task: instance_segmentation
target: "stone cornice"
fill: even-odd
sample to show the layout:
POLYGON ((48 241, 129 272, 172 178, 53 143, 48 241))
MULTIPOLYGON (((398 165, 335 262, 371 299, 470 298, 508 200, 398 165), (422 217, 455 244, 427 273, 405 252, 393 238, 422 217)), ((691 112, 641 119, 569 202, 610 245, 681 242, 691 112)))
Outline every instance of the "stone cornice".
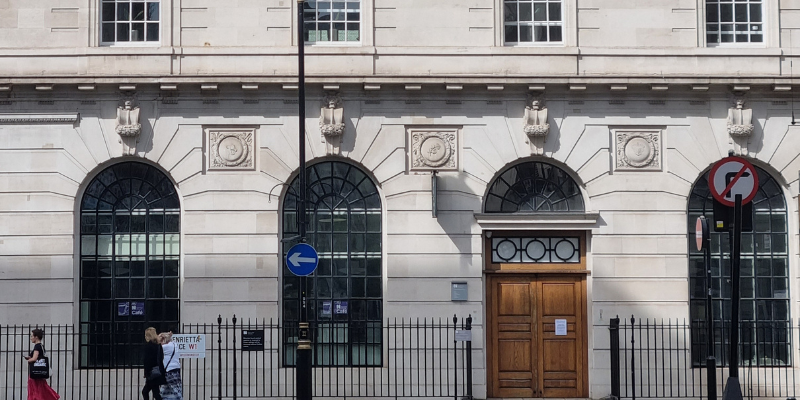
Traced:
POLYGON ((5 124, 75 124, 80 118, 80 114, 74 114, 0 114, 0 125, 5 124))

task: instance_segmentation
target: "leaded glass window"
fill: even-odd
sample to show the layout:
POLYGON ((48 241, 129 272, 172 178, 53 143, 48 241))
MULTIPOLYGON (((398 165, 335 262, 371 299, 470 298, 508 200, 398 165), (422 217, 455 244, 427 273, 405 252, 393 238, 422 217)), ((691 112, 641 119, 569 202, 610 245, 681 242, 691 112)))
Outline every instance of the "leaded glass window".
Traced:
POLYGON ((707 43, 710 45, 730 43, 764 43, 763 0, 706 0, 706 27, 707 43))
POLYGON ((361 0, 334 1, 328 0, 308 0, 303 3, 304 10, 304 41, 309 42, 358 42, 360 38, 361 14, 361 0))
POLYGON ((115 44, 144 42, 159 43, 160 17, 160 0, 102 0, 100 5, 101 29, 101 44, 115 44))
POLYGON ((503 172, 492 184, 485 201, 485 213, 527 213, 550 212, 584 212, 584 201, 578 184, 563 170, 553 165, 542 162, 526 162, 512 167, 503 172))
MULTIPOLYGON (((382 224, 381 201, 375 184, 359 168, 343 162, 327 161, 307 167, 307 242, 317 249, 319 256, 319 267, 308 279, 308 318, 314 337, 314 366, 381 366, 382 320, 382 224)), ((292 274, 283 263, 283 316, 286 326, 295 326, 299 320, 300 304, 300 279, 292 274)), ((283 237, 298 236, 297 213, 299 181, 296 177, 291 184, 283 204, 283 237)), ((297 333, 284 335, 285 364, 293 366, 297 333)), ((288 243, 284 247, 284 254, 294 243, 288 243)))
POLYGON ((492 263, 580 263, 580 237, 492 237, 492 263))
POLYGON ((155 167, 137 162, 124 162, 112 166, 102 171, 90 182, 82 198, 80 216, 80 299, 81 367, 124 367, 137 365, 140 361, 138 350, 143 341, 144 330, 151 325, 161 331, 177 327, 179 320, 179 290, 180 208, 178 196, 170 179, 155 167))
POLYGON ((504 41, 509 44, 530 43, 559 43, 563 41, 563 31, 562 0, 504 0, 504 41))
MULTIPOLYGON (((790 361, 788 349, 789 317, 789 285, 788 274, 789 258, 786 204, 781 187, 775 179, 762 169, 755 167, 759 178, 759 189, 756 196, 752 201, 753 232, 743 232, 741 249, 740 314, 741 328, 739 353, 742 365, 788 365, 790 361)), ((695 224, 698 217, 703 214, 709 221, 713 221, 713 199, 708 186, 708 171, 694 185, 688 203, 690 298, 690 312, 693 323, 692 348, 693 360, 697 366, 704 363, 707 351, 706 321, 712 318, 714 322, 714 353, 718 361, 727 365, 731 312, 731 271, 729 233, 725 232, 718 233, 711 230, 712 309, 710 313, 706 308, 707 289, 706 272, 703 266, 703 253, 695 248, 695 224)))

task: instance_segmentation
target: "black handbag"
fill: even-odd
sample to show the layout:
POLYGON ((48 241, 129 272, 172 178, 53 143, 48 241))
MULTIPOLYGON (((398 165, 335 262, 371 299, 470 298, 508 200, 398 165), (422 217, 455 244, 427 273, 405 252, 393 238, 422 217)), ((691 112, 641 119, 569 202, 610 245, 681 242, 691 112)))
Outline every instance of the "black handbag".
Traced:
POLYGON ((49 359, 44 354, 44 350, 42 346, 42 354, 39 355, 36 361, 31 364, 29 373, 31 379, 48 379, 50 376, 50 370, 49 359))
POLYGON ((156 366, 151 369, 150 374, 147 378, 148 383, 149 382, 153 382, 160 381, 163 377, 163 376, 159 367, 157 366, 156 366))
MULTIPOLYGON (((155 365, 150 371, 150 373, 146 380, 148 382, 158 382, 163 381, 164 377, 161 372, 161 369, 159 365, 155 365)), ((159 346, 158 350, 159 354, 163 354, 162 351, 163 351, 160 345, 159 346)))

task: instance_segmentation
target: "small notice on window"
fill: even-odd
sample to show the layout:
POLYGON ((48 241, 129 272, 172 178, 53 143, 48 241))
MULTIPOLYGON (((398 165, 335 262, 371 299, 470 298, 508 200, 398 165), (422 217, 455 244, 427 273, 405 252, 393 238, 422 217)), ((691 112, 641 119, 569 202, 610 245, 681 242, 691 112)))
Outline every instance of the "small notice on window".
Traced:
POLYGON ((130 315, 135 316, 144 316, 145 314, 145 303, 143 302, 131 302, 130 305, 130 315))
POLYGON ((331 301, 323 301, 322 305, 321 316, 326 317, 330 317, 332 313, 332 305, 331 301))
POLYGON ((565 319, 556 319, 555 322, 555 335, 558 336, 566 336, 567 334, 567 320, 565 319))

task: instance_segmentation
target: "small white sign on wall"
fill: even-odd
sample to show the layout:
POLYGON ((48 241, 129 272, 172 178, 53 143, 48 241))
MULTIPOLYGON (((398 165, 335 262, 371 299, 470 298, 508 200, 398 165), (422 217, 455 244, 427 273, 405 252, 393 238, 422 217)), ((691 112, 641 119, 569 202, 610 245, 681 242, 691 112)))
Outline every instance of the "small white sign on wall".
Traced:
POLYGON ((566 336, 567 334, 567 320, 565 319, 556 319, 555 322, 555 335, 558 336, 566 336))
POLYGON ((206 349, 205 342, 205 334, 173 334, 172 340, 176 347, 176 355, 180 358, 205 358, 206 349))

